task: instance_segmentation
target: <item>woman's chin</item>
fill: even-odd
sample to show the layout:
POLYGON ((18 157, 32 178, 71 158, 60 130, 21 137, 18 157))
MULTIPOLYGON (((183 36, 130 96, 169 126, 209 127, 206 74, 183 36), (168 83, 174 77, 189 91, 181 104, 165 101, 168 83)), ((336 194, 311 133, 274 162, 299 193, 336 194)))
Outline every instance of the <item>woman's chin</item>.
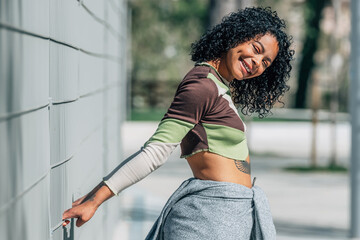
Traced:
POLYGON ((235 79, 240 81, 241 80, 247 79, 245 78, 247 77, 243 75, 245 74, 240 73, 236 75, 235 78, 235 79))

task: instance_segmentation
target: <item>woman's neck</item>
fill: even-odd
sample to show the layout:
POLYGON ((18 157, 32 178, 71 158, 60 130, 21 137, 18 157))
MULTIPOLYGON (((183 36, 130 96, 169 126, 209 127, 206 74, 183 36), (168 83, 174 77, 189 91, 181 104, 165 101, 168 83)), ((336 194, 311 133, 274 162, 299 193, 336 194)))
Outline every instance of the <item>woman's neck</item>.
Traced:
POLYGON ((221 73, 225 71, 221 71, 222 67, 220 62, 222 61, 220 60, 212 60, 207 62, 205 63, 207 63, 213 67, 217 72, 220 76, 222 80, 223 80, 225 85, 229 86, 229 85, 231 81, 230 82, 227 78, 226 80, 225 76, 221 73))

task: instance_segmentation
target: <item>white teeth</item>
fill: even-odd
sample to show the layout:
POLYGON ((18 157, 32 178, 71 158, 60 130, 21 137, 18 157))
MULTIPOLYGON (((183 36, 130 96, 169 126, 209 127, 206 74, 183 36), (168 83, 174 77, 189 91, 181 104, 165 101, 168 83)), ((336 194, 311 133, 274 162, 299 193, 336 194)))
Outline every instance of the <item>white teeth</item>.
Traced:
POLYGON ((243 65, 248 73, 250 73, 250 70, 244 62, 245 61, 242 61, 243 65))

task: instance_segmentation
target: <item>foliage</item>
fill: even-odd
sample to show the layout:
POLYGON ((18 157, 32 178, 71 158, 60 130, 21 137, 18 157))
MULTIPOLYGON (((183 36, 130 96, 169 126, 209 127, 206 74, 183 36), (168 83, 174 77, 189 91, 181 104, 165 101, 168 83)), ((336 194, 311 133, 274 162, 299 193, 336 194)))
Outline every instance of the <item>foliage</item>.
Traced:
POLYGON ((166 112, 166 110, 162 108, 160 109, 154 109, 150 108, 152 109, 133 109, 131 112, 131 120, 134 121, 152 121, 159 122, 163 117, 166 112))
POLYGON ((156 81, 154 80, 167 81, 173 79, 181 80, 184 73, 192 64, 189 56, 190 44, 197 39, 205 29, 207 17, 207 10, 208 0, 183 0, 179 1, 161 0, 134 0, 130 2, 131 7, 132 25, 131 29, 132 67, 132 77, 134 85, 144 81, 156 81))
POLYGON ((322 11, 328 1, 329 0, 307 0, 304 10, 306 12, 304 13, 306 21, 305 37, 304 44, 302 52, 302 58, 300 64, 299 74, 298 79, 298 88, 295 101, 295 108, 306 108, 306 101, 307 89, 311 72, 315 65, 314 60, 314 55, 317 50, 318 46, 318 40, 320 33, 320 23, 322 11))

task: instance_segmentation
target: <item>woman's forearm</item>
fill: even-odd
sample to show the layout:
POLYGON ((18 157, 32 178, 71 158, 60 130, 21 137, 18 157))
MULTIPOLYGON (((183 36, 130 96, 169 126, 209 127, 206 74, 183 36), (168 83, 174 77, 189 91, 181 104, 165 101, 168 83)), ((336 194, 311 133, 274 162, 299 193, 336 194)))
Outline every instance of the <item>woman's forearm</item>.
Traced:
POLYGON ((115 195, 114 194, 104 182, 100 182, 88 195, 80 202, 83 203, 87 201, 92 202, 96 208, 98 207, 104 202, 108 199, 115 195))

